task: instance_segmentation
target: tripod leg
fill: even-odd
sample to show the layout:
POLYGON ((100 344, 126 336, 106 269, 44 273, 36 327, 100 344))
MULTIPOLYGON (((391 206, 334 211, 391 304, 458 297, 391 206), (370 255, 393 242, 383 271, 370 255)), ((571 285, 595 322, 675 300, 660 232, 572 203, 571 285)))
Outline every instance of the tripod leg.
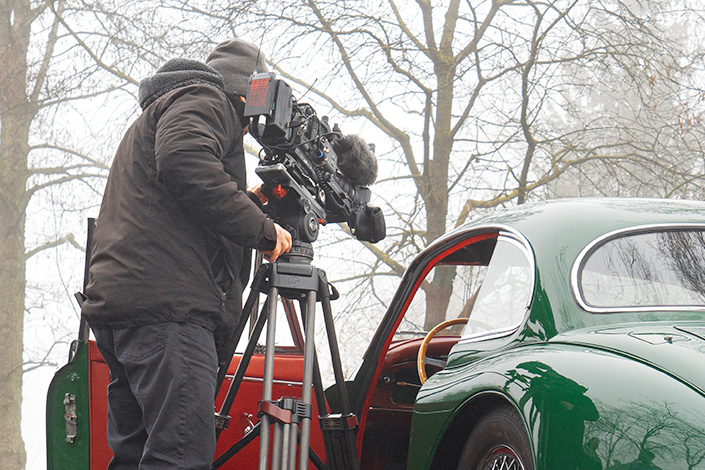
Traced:
POLYGON ((263 265, 258 269, 252 282, 252 286, 241 315, 232 338, 226 347, 226 352, 230 353, 226 357, 226 358, 219 366, 217 378, 215 395, 217 396, 228 369, 238 343, 246 326, 247 321, 254 309, 259 296, 258 289, 271 269, 268 265, 263 265))
MULTIPOLYGON (((352 417, 349 401, 349 397, 343 373, 339 349, 333 321, 332 311, 329 296, 324 296, 321 300, 324 318, 331 356, 333 370, 339 395, 341 412, 344 417, 352 417)), ((342 445, 341 460, 339 463, 336 458, 335 464, 327 462, 327 466, 334 468, 343 468, 347 470, 358 470, 360 469, 356 443, 357 431, 355 428, 349 428, 340 432, 340 441, 342 445)))
POLYGON ((288 470, 289 461, 291 452, 293 448, 289 447, 290 439, 290 434, 291 436, 293 426, 291 422, 286 424, 283 424, 282 429, 283 430, 282 434, 281 469, 284 470, 288 470))
MULTIPOLYGON (((320 423, 320 417, 328 414, 327 402, 322 380, 319 363, 317 358, 317 354, 314 354, 314 358, 315 364, 314 369, 313 382, 314 396, 317 402, 318 414, 318 418, 320 423)), ((326 455, 333 455, 333 450, 330 435, 326 432, 322 432, 322 436, 326 455)))
MULTIPOLYGON (((225 420, 229 420, 229 413, 235 398, 243 381, 246 371, 258 342, 261 333, 264 327, 267 317, 269 299, 267 299, 259 316, 252 332, 252 335, 245 350, 242 355, 241 359, 230 386, 221 406, 220 412, 216 414, 216 417, 225 420)), ((218 439, 225 427, 218 426, 216 430, 216 439, 218 439)))
POLYGON ((217 396, 224 380, 231 362, 235 350, 247 323, 249 313, 248 306, 251 310, 253 304, 252 300, 256 299, 257 293, 252 290, 249 295, 245 308, 242 313, 233 335, 226 348, 229 353, 224 360, 219 364, 218 371, 215 394, 217 396))
MULTIPOLYGON (((276 314, 278 291, 277 287, 271 287, 268 296, 266 348, 263 378, 263 388, 262 401, 271 401, 273 389, 273 381, 276 325, 276 314)), ((258 470, 266 470, 268 461, 270 434, 270 419, 267 414, 263 414, 260 419, 261 424, 260 439, 260 457, 258 470)))
POLYGON ((253 428, 251 432, 246 435, 229 449, 215 459, 211 467, 211 470, 215 470, 219 468, 227 462, 231 458, 239 452, 257 437, 260 435, 260 423, 258 422, 253 428))
POLYGON ((330 300, 327 296, 321 299, 324 319, 328 340, 335 380, 339 395, 341 404, 341 410, 343 414, 350 414, 350 409, 349 398, 344 375, 342 368, 341 358, 340 354, 334 325, 330 300))
POLYGON ((284 461, 285 465, 285 470, 296 470, 296 459, 297 455, 296 453, 297 439, 299 431, 296 425, 291 425, 290 428, 290 432, 288 438, 288 458, 284 461))
POLYGON ((283 448, 284 437, 286 433, 283 428, 288 425, 275 421, 272 426, 272 437, 271 470, 283 470, 282 460, 286 454, 286 449, 283 448))
MULTIPOLYGON (((302 402, 306 404, 311 404, 312 400, 312 382, 314 362, 315 344, 315 310, 317 298, 317 293, 314 291, 309 291, 307 295, 305 309, 305 337, 304 366, 302 388, 302 402)), ((311 419, 309 417, 301 419, 301 435, 299 465, 299 470, 307 470, 308 460, 308 451, 310 443, 310 437, 311 419)))
POLYGON ((327 281, 325 274, 322 270, 319 277, 320 284, 319 288, 324 319, 338 395, 340 403, 341 417, 340 423, 347 423, 338 431, 323 432, 327 436, 326 443, 332 448, 332 441, 335 440, 335 446, 340 451, 328 453, 330 457, 336 456, 325 463, 331 469, 360 470, 356 444, 357 432, 357 425, 352 423, 357 423, 356 417, 351 412, 349 397, 342 368, 341 359, 334 324, 327 281))

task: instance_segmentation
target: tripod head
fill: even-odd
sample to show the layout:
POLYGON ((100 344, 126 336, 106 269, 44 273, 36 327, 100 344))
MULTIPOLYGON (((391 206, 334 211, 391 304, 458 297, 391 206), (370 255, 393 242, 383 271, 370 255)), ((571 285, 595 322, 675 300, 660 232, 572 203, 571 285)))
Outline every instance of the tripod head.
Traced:
POLYGON ((279 290, 278 294, 283 298, 292 299, 302 299, 307 291, 319 291, 321 280, 328 286, 324 271, 320 270, 312 265, 314 254, 313 246, 310 242, 302 241, 294 236, 290 251, 281 255, 273 262, 261 265, 259 269, 266 273, 261 278, 258 271, 251 288, 269 296, 268 285, 275 284, 279 290))
POLYGON ((298 264, 305 264, 310 265, 314 256, 314 250, 312 244, 298 239, 293 239, 290 251, 281 255, 275 262, 276 263, 282 261, 282 262, 298 264))

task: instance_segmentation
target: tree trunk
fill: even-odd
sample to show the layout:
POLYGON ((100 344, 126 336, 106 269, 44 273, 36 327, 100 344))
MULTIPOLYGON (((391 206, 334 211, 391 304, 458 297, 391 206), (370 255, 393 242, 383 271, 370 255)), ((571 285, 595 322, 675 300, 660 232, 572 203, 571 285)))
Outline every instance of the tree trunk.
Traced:
MULTIPOLYGON (((453 2, 446 15, 446 26, 435 65, 434 72, 437 78, 437 106, 434 129, 433 158, 428 164, 429 168, 424 170, 427 192, 424 199, 426 207, 427 221, 427 233, 426 242, 430 243, 445 233, 448 214, 448 178, 449 162, 453 144, 451 125, 453 107, 455 68, 452 47, 452 34, 457 16, 457 2, 453 2)), ((451 292, 454 273, 445 272, 435 274, 430 291, 426 292, 426 312, 425 327, 427 331, 446 319, 446 311, 451 292)))
POLYGON ((24 445, 21 434, 21 416, 23 360, 22 356, 25 279, 25 249, 24 244, 28 172, 29 131, 32 115, 27 94, 27 57, 30 29, 30 13, 29 2, 3 1, 0 20, 0 412, 2 416, 0 423, 0 468, 11 470, 24 468, 26 460, 24 445))
MULTIPOLYGON (((447 269, 438 269, 434 271, 434 277, 429 287, 425 290, 426 298, 426 315, 424 325, 424 330, 429 331, 448 318, 446 313, 452 292, 452 285, 455 274, 455 270, 447 269)), ((460 312, 457 312, 453 317, 459 316, 460 312)))

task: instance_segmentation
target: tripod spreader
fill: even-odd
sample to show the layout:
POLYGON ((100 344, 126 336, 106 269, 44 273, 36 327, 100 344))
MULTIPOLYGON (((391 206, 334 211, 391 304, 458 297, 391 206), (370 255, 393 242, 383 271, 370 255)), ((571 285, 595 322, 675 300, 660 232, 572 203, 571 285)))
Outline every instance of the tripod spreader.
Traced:
POLYGON ((266 414, 278 421, 284 424, 298 423, 304 418, 311 419, 312 415, 312 409, 311 405, 291 398, 283 398, 276 401, 259 401, 258 416, 266 414))

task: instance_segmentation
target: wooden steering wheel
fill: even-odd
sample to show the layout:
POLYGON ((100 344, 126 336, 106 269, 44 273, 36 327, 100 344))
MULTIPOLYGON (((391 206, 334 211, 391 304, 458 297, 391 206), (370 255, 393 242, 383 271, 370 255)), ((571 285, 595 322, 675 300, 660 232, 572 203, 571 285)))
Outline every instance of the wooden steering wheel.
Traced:
POLYGON ((441 322, 426 335, 422 342, 418 352, 417 363, 417 369, 421 384, 424 384, 427 380, 425 369, 426 352, 432 338, 440 331, 451 326, 468 323, 468 318, 456 318, 441 322))

